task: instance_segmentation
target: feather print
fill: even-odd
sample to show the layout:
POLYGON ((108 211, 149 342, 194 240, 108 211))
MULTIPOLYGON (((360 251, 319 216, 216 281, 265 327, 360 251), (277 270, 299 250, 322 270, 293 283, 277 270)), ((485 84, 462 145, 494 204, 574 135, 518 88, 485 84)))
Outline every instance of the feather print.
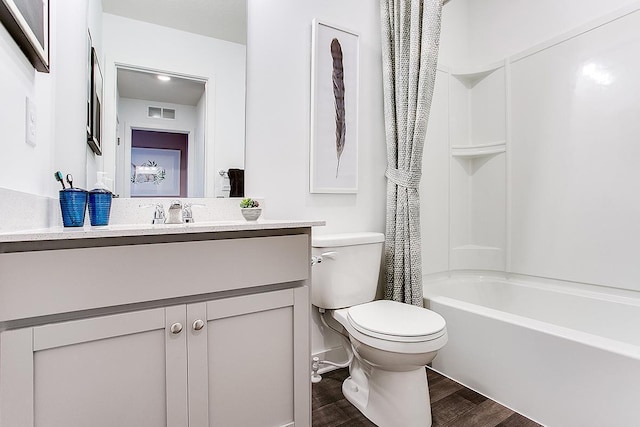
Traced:
POLYGON ((333 60, 333 70, 332 75, 334 98, 335 98, 336 146, 337 157, 336 178, 338 177, 340 158, 344 148, 345 142, 346 126, 344 97, 345 95, 342 47, 338 39, 334 38, 331 43, 331 53, 333 60))

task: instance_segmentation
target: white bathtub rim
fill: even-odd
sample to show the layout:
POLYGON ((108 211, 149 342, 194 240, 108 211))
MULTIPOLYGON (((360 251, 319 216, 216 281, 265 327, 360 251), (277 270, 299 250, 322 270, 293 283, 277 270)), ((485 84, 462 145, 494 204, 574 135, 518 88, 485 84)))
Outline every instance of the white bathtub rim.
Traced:
MULTIPOLYGON (((513 275, 505 279, 501 279, 503 283, 508 283, 561 293, 569 295, 574 295, 590 299, 602 300, 610 302, 640 307, 640 292, 629 290, 624 290, 606 286, 575 282, 561 281, 540 277, 517 275, 513 275)), ((488 281, 488 278, 483 278, 482 281, 488 281)))
POLYGON ((431 296, 424 299, 436 302, 469 312, 476 313, 495 320, 506 322, 522 327, 549 334, 604 351, 610 352, 640 361, 640 346, 630 344, 593 334, 577 330, 506 312, 490 308, 443 296, 431 296))
POLYGON ((485 271, 469 271, 452 272, 445 275, 434 275, 424 277, 424 297, 429 299, 428 290, 428 284, 445 282, 458 283, 480 282, 484 283, 495 282, 554 292, 586 298, 640 307, 640 292, 601 285, 566 281, 535 276, 485 271))

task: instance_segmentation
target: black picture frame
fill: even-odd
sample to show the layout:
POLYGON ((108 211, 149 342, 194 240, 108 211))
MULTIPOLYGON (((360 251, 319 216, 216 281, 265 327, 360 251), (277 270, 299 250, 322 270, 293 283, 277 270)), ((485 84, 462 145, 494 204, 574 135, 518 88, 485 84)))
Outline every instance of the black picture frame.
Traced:
POLYGON ((49 73, 49 0, 0 0, 0 21, 6 28, 36 70, 40 72, 49 73))
POLYGON ((102 105, 103 79, 98 60, 97 54, 95 48, 91 48, 91 132, 88 138, 88 144, 96 155, 102 155, 101 145, 102 127, 102 105))
POLYGON ((86 133, 87 141, 91 139, 92 133, 92 83, 93 80, 92 75, 92 65, 93 61, 92 50, 92 40, 91 36, 90 31, 87 31, 87 39, 86 62, 86 133))

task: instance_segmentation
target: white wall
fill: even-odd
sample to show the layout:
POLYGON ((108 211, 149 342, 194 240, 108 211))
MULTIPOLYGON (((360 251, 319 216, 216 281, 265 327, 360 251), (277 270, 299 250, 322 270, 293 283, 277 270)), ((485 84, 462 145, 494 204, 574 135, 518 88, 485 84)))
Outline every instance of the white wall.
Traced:
MULTIPOLYGON (((196 106, 196 122, 194 135, 195 149, 195 159, 205 159, 205 138, 207 126, 206 119, 206 93, 204 93, 199 100, 196 106)), ((204 183, 203 179, 198 178, 194 183, 194 195, 197 197, 203 197, 205 193, 204 183)), ((197 161, 195 164, 194 173, 195 177, 205 177, 205 166, 204 161, 197 161)), ((217 191, 218 186, 216 186, 217 191)))
POLYGON ((319 218, 327 221, 327 226, 316 230, 319 234, 354 231, 384 231, 386 184, 384 176, 386 164, 383 118, 379 6, 373 2, 362 0, 345 3, 338 0, 313 2, 278 0, 267 2, 249 0, 249 30, 247 130, 247 192, 251 195, 265 197, 269 203, 267 215, 273 218, 319 218), (312 22, 314 18, 360 33, 359 168, 359 190, 357 194, 309 194, 310 83, 311 39, 312 22))
POLYGON ((24 56, 4 27, 0 24, 0 91, 2 98, 0 105, 0 124, 3 142, 0 146, 0 185, 13 190, 40 195, 55 196, 59 185, 52 177, 55 170, 73 174, 76 182, 83 186, 86 181, 87 150, 85 121, 86 81, 86 40, 88 9, 88 0, 68 0, 63 3, 52 1, 50 5, 50 62, 51 70, 49 74, 36 72, 24 56), (26 96, 36 104, 37 120, 37 143, 34 148, 25 143, 26 96))
MULTIPOLYGON (((357 0, 346 2, 338 0, 304 1, 292 0, 248 0, 248 37, 246 195, 266 197, 268 205, 264 215, 268 218, 310 218, 327 220, 327 226, 314 229, 314 234, 356 231, 384 231, 386 184, 384 176, 386 161, 383 118, 379 3, 368 0, 357 0), (311 29, 314 18, 360 33, 359 142, 359 190, 357 194, 309 194, 309 170, 311 29)), ((337 337, 321 337, 317 326, 312 329, 312 349, 316 352, 341 344, 337 337)), ((316 315, 313 323, 319 323, 316 315)))
MULTIPOLYGON (((3 187, 15 190, 42 195, 52 194, 54 186, 50 185, 53 178, 53 106, 54 75, 38 73, 27 60, 4 27, 0 25, 0 91, 2 98, 0 105, 0 126, 2 133, 0 148, 0 181, 3 187), (26 96, 35 103, 37 110, 37 146, 33 147, 25 144, 25 120, 26 96)), ((52 31, 52 41, 55 37, 55 31, 52 31)))
MULTIPOLYGON (((196 106, 165 103, 119 97, 119 107, 118 114, 120 125, 124 130, 124 139, 118 149, 123 151, 121 155, 124 160, 124 173, 119 171, 118 176, 130 176, 131 170, 130 164, 131 154, 131 129, 153 130, 186 133, 188 138, 188 197, 203 197, 203 195, 195 193, 197 187, 202 188, 201 179, 197 179, 195 174, 197 169, 203 169, 197 165, 203 164, 202 157, 198 158, 198 153, 202 153, 202 148, 197 145, 196 132, 198 124, 198 111, 196 106), (149 118, 147 108, 152 106, 175 109, 176 113, 176 118, 172 120, 157 118, 149 118)), ((124 197, 129 197, 131 188, 129 180, 123 183, 119 180, 116 187, 116 192, 124 197)), ((200 140, 200 146, 204 142, 200 140)))
POLYGON ((438 61, 439 66, 448 66, 455 65, 459 67, 464 67, 468 65, 469 53, 469 6, 467 0, 450 0, 442 9, 442 14, 440 43, 438 61))
MULTIPOLYGON (((92 45, 95 47, 100 63, 101 68, 104 68, 104 58, 102 46, 102 0, 88 0, 87 21, 92 40, 92 45)), ((86 152, 86 188, 91 190, 96 181, 96 172, 103 170, 103 156, 97 156, 87 144, 85 148, 86 152)), ((113 176, 109 176, 109 179, 113 179, 113 176)))
POLYGON ((115 153, 113 149, 115 138, 115 64, 124 64, 207 79, 206 118, 208 128, 206 146, 207 182, 205 186, 206 196, 213 196, 215 179, 219 169, 227 168, 229 164, 241 163, 244 156, 245 108, 245 46, 109 14, 103 14, 103 31, 105 62, 103 72, 105 79, 105 107, 104 112, 105 170, 112 173, 115 163, 115 153))

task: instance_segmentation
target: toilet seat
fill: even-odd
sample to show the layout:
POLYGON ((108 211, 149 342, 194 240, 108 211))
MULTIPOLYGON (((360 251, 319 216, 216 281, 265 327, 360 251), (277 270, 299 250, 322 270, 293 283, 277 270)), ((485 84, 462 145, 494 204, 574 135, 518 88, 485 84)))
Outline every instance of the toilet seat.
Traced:
POLYGON ((429 341, 441 337, 446 331, 446 324, 444 318, 437 313, 424 308, 387 300, 379 300, 347 308, 347 318, 352 327, 362 334, 372 337, 385 340, 404 343, 429 341))
MULTIPOLYGON (((391 335, 374 332, 360 326, 356 327, 353 320, 350 319, 349 310, 354 309, 360 306, 352 306, 354 307, 334 310, 326 310, 333 318, 345 328, 349 335, 350 339, 354 339, 369 346, 377 349, 396 353, 413 354, 419 354, 428 352, 437 351, 445 345, 448 339, 446 325, 439 331, 431 334, 419 335, 412 337, 408 337, 400 335, 391 335)), ((422 310, 429 312, 429 310, 418 308, 422 310)), ((444 319, 442 321, 444 325, 444 319)))

